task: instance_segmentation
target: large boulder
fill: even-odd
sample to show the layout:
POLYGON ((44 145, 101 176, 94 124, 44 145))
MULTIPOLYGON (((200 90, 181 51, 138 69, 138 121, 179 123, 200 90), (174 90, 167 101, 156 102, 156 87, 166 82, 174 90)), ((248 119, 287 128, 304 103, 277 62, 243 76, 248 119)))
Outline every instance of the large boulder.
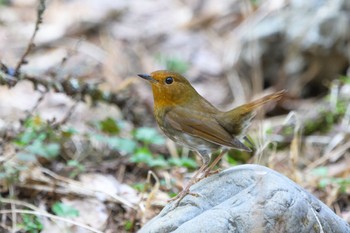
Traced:
POLYGON ((350 225, 335 214, 332 210, 311 194, 283 175, 268 168, 257 165, 243 165, 232 168, 211 176, 199 182, 191 187, 191 191, 199 196, 187 195, 176 207, 174 202, 169 203, 161 212, 144 226, 139 232, 143 233, 170 232, 182 233, 197 232, 245 232, 296 232, 300 233, 321 232, 330 232, 339 233, 350 232, 350 225))

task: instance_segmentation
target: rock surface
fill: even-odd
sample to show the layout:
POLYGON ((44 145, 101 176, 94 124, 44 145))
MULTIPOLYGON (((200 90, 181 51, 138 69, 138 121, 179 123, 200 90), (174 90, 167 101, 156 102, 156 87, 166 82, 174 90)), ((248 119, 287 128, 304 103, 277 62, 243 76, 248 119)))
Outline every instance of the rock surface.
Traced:
MULTIPOLYGON (((349 52, 346 47, 350 39, 350 31, 346 29, 350 23, 350 1, 346 0, 317 0, 309 1, 291 0, 285 5, 281 4, 281 8, 272 11, 260 20, 254 25, 249 25, 247 32, 241 39, 242 50, 237 62, 240 72, 245 73, 244 77, 253 77, 257 63, 261 64, 261 71, 265 84, 278 84, 280 87, 288 89, 289 93, 297 96, 304 95, 318 95, 320 90, 325 89, 324 84, 339 77, 340 74, 345 74, 349 66, 349 52), (253 53, 255 58, 251 58, 253 53)), ((274 4, 271 0, 270 5, 274 4)))
POLYGON ((192 186, 191 192, 199 194, 198 198, 188 194, 180 203, 178 207, 174 208, 174 202, 170 203, 162 210, 160 214, 147 223, 139 232, 141 233, 166 232, 209 232, 296 232, 300 233, 321 232, 350 232, 350 225, 339 217, 322 202, 286 177, 268 168, 257 165, 242 165, 224 171, 209 177, 192 186))

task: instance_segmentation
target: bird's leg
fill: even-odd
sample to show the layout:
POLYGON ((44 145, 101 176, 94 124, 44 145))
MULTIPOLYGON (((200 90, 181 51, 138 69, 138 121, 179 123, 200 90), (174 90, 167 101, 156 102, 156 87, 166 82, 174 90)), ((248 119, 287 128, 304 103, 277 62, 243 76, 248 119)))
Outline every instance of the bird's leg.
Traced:
MULTIPOLYGON (((204 171, 204 175, 201 177, 199 178, 202 179, 210 175, 211 174, 211 170, 220 160, 223 156, 228 150, 227 149, 223 149, 220 153, 215 159, 204 171)), ((218 172, 213 172, 216 173, 218 172)))
POLYGON ((197 151, 198 155, 202 158, 202 165, 198 170, 193 176, 182 191, 177 195, 173 198, 169 200, 171 201, 175 201, 176 199, 175 207, 177 207, 180 202, 187 194, 191 194, 192 195, 197 196, 197 194, 191 193, 189 192, 192 185, 199 181, 198 176, 208 167, 210 160, 210 153, 207 153, 207 151, 197 151))
POLYGON ((181 200, 188 194, 190 194, 196 196, 196 194, 192 193, 189 192, 191 186, 197 182, 197 177, 204 171, 207 166, 208 165, 204 163, 200 168, 193 176, 187 184, 179 194, 169 200, 172 201, 176 201, 175 207, 177 207, 181 200))

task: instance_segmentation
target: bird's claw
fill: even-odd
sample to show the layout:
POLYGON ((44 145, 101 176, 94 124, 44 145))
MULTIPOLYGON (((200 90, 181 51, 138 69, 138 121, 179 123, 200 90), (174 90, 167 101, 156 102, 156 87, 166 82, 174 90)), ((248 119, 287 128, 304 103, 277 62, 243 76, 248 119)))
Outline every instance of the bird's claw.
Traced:
POLYGON ((183 192, 183 191, 179 194, 173 198, 169 200, 172 201, 176 201, 173 208, 179 207, 178 206, 182 200, 187 194, 191 195, 195 197, 197 197, 200 195, 197 193, 188 192, 190 191, 188 190, 185 192, 183 192))
POLYGON ((176 208, 184 197, 188 194, 194 196, 194 197, 198 197, 200 195, 197 193, 190 192, 189 188, 190 187, 186 188, 177 195, 169 200, 168 202, 176 201, 176 202, 174 206, 174 208, 176 208))
POLYGON ((195 197, 199 197, 200 195, 197 193, 188 192, 188 194, 195 197))
POLYGON ((204 172, 204 178, 206 178, 212 175, 219 173, 221 170, 222 169, 218 169, 214 171, 209 170, 204 172))

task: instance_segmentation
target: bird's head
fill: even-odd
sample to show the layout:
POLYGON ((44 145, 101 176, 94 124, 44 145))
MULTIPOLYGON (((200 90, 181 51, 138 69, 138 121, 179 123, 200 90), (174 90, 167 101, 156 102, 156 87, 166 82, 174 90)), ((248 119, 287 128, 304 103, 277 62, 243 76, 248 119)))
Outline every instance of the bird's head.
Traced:
POLYGON ((187 79, 178 73, 165 70, 158 70, 160 71, 155 71, 150 74, 138 74, 140 77, 149 81, 152 87, 155 105, 160 105, 157 107, 164 106, 169 106, 181 104, 188 102, 193 96, 197 96, 198 94, 187 79))

